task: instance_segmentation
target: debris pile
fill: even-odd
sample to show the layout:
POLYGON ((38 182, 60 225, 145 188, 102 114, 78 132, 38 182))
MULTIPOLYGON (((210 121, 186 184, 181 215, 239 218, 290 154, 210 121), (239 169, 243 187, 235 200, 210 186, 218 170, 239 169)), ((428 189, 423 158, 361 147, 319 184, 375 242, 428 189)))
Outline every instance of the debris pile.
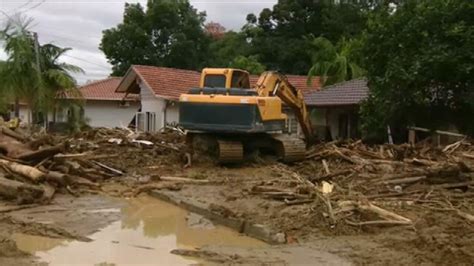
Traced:
POLYGON ((74 136, 64 136, 45 134, 34 134, 27 136, 19 130, 13 130, 3 126, 0 129, 0 198, 13 201, 18 204, 41 203, 49 203, 56 192, 59 191, 77 196, 79 192, 87 191, 91 192, 100 190, 102 181, 141 169, 147 166, 156 165, 157 160, 164 161, 180 160, 183 141, 183 137, 175 131, 171 131, 160 134, 139 134, 127 129, 95 129, 80 133, 74 136), (164 154, 166 158, 159 157, 164 154))
POLYGON ((382 145, 366 146, 361 141, 351 142, 331 142, 312 147, 307 154, 307 160, 291 167, 279 164, 275 166, 280 173, 284 173, 290 179, 274 182, 269 186, 264 184, 253 187, 251 193, 278 200, 282 200, 288 205, 316 203, 317 212, 322 214, 331 226, 342 223, 353 226, 374 225, 412 225, 417 217, 415 209, 420 208, 431 211, 451 213, 469 222, 474 222, 474 145, 464 139, 445 147, 434 147, 426 143, 422 143, 413 146, 408 144, 396 145, 382 145))

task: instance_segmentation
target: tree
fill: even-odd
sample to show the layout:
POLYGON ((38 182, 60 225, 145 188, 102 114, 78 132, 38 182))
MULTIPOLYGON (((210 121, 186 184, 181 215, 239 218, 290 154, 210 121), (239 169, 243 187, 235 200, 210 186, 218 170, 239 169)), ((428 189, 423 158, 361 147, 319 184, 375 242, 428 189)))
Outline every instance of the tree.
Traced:
POLYGON ((18 103, 20 99, 25 100, 34 113, 43 112, 51 110, 57 95, 60 91, 75 90, 75 81, 69 72, 82 72, 80 68, 59 61, 62 55, 70 49, 68 48, 61 48, 51 44, 39 45, 39 69, 36 55, 34 39, 29 29, 29 25, 33 21, 25 18, 17 18, 8 21, 6 28, 0 32, 0 38, 4 43, 4 49, 8 57, 6 61, 0 65, 0 74, 2 85, 2 94, 3 92, 15 99, 16 105, 16 116, 18 116, 18 103))
POLYGON ((122 76, 132 64, 140 64, 181 68, 186 69, 198 69, 205 65, 208 57, 208 49, 210 38, 205 33, 204 29, 205 13, 198 13, 190 4, 188 0, 171 1, 167 0, 148 0, 146 12, 140 4, 126 4, 122 23, 113 28, 104 31, 100 47, 113 67, 113 75, 122 76))
POLYGON ((364 30, 369 6, 361 1, 341 1, 287 0, 281 0, 271 9, 263 9, 258 18, 252 14, 247 15, 247 24, 243 29, 251 40, 250 44, 252 48, 250 54, 258 55, 262 63, 269 68, 292 74, 306 74, 313 64, 311 60, 312 54, 308 54, 312 47, 310 36, 325 37, 335 44, 343 38, 351 39, 358 35, 364 30))
POLYGON ((217 40, 221 39, 225 34, 226 32, 226 28, 219 23, 214 22, 210 22, 205 25, 205 31, 212 39, 217 40))
POLYGON ((474 125, 472 121, 474 114, 474 48, 474 2, 466 0, 406 0, 394 9, 387 8, 371 16, 363 50, 371 97, 362 107, 363 129, 376 137, 383 136, 387 124, 406 133, 406 126, 414 125, 427 127, 434 129, 455 125, 462 131, 474 136, 474 125))
POLYGON ((357 54, 361 44, 359 40, 353 40, 347 41, 344 37, 336 47, 327 39, 323 37, 316 38, 312 37, 311 43, 314 51, 312 57, 313 66, 311 68, 308 73, 308 83, 311 83, 313 77, 318 75, 323 86, 331 85, 336 83, 361 77, 366 73, 359 65, 356 59, 358 58, 357 54))
POLYGON ((247 57, 243 56, 238 56, 233 60, 229 66, 229 67, 234 68, 242 69, 247 71, 251 74, 260 74, 265 71, 265 66, 263 65, 258 61, 256 56, 251 56, 247 57))
POLYGON ((213 41, 210 45, 209 52, 210 50, 209 66, 216 67, 228 67, 236 57, 241 56, 249 56, 249 46, 246 40, 246 37, 243 33, 230 31, 224 34, 221 38, 213 41))

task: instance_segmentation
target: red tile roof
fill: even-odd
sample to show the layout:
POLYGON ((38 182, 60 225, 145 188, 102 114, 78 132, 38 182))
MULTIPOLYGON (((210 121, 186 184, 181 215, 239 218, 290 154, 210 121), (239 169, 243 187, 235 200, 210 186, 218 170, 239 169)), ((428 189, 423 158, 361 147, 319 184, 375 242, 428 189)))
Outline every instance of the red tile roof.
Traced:
MULTIPOLYGON (((137 65, 133 65, 129 70, 118 87, 117 90, 122 92, 127 91, 137 92, 137 88, 126 88, 133 85, 134 75, 138 76, 150 89, 152 89, 156 96, 169 99, 179 99, 180 94, 188 92, 190 88, 197 87, 199 86, 200 78, 200 72, 190 70, 186 70, 171 68, 137 65)), ((320 86, 319 83, 319 79, 315 78, 311 87, 307 86, 307 76, 287 75, 289 81, 296 87, 305 90, 318 90, 320 86)), ((252 87, 258 80, 258 75, 250 75, 250 80, 252 87)))
POLYGON ((164 98, 175 99, 179 98, 180 94, 188 92, 190 88, 197 87, 199 86, 200 77, 200 73, 195 71, 160 67, 137 65, 133 65, 132 68, 146 85, 152 89, 156 96, 164 98))
POLYGON ((353 105, 358 105, 360 102, 368 97, 369 90, 365 79, 356 79, 328 86, 319 91, 307 92, 304 93, 306 104, 310 106, 330 106, 353 105))
POLYGON ((88 83, 78 88, 81 95, 75 95, 71 92, 67 93, 63 97, 72 99, 77 98, 88 100, 101 100, 112 101, 133 100, 137 100, 139 95, 127 95, 127 98, 124 99, 126 93, 119 93, 115 92, 116 89, 120 82, 121 82, 122 78, 118 77, 109 77, 109 78, 88 83))

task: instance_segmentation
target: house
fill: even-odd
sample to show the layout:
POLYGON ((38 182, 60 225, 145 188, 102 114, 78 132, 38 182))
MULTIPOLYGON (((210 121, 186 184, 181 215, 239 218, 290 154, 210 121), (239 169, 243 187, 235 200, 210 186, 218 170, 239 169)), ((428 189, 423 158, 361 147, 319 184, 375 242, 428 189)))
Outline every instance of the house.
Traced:
MULTIPOLYGON (((115 127, 128 126, 132 121, 140 106, 138 95, 130 95, 126 96, 125 93, 116 93, 115 91, 122 78, 113 77, 93 82, 84 85, 78 88, 80 94, 75 94, 68 92, 58 97, 58 107, 53 112, 49 112, 47 117, 48 121, 41 121, 41 123, 51 125, 55 124, 59 126, 68 121, 68 116, 70 113, 70 101, 76 100, 82 102, 81 113, 91 127, 115 127)), ((30 124, 32 121, 32 113, 28 105, 24 102, 20 100, 19 109, 19 117, 23 124, 30 124)), ((14 104, 11 104, 7 117, 14 117, 14 104)))
MULTIPOLYGON (((196 71, 152 66, 133 65, 127 72, 118 86, 115 92, 130 94, 140 94, 141 110, 137 115, 137 129, 144 131, 157 131, 168 125, 176 125, 179 121, 179 96, 183 93, 187 93, 191 87, 199 87, 200 77, 200 73, 196 71)), ((319 89, 319 83, 316 79, 312 86, 308 86, 306 82, 307 76, 288 75, 288 80, 295 86, 306 91, 316 90, 319 89)), ((290 131, 297 132, 297 123, 296 119, 292 113, 288 112, 290 118, 288 127, 290 131)), ((253 75, 249 78, 253 86, 257 81, 259 76, 253 75)))
POLYGON ((351 138, 360 138, 359 125, 359 111, 360 103, 368 97, 369 90, 365 79, 356 79, 328 86, 321 90, 317 91, 305 91, 305 100, 311 113, 311 118, 317 134, 322 139, 327 140, 331 140, 351 138))
MULTIPOLYGON (((74 99, 83 101, 82 109, 81 111, 88 124, 93 127, 127 127, 132 121, 140 106, 139 100, 137 95, 130 95, 126 96, 125 93, 117 93, 115 90, 123 78, 118 77, 111 77, 106 79, 92 82, 84 85, 79 88, 80 96, 67 95, 66 99, 72 100, 74 99)), ((67 122, 67 109, 60 109, 56 111, 56 116, 54 121, 59 122, 67 122)))

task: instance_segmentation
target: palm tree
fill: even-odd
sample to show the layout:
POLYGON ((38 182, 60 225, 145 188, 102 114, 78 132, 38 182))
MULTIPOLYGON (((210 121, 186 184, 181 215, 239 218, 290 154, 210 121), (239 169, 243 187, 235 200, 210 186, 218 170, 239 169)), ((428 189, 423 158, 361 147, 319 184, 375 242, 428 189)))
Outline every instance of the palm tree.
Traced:
POLYGON ((25 100, 34 114, 41 112, 45 113, 54 109, 57 95, 61 92, 66 91, 76 91, 76 82, 70 73, 79 72, 84 72, 79 67, 61 62, 59 58, 71 49, 67 48, 61 48, 52 44, 47 44, 39 46, 39 66, 35 49, 35 41, 29 29, 32 20, 20 17, 8 21, 5 29, 0 32, 0 38, 4 43, 4 49, 8 57, 7 61, 0 67, 0 75, 2 79, 4 90, 8 90, 11 95, 15 98, 16 106, 16 115, 18 116, 18 107, 19 99, 25 100))
POLYGON ((348 41, 343 38, 339 43, 337 47, 333 45, 330 41, 323 37, 316 38, 312 37, 310 41, 313 48, 312 58, 313 64, 308 73, 308 84, 311 84, 313 76, 319 76, 323 86, 327 86, 333 84, 363 76, 365 72, 353 59, 352 55, 354 51, 354 47, 358 45, 357 41, 348 41))

